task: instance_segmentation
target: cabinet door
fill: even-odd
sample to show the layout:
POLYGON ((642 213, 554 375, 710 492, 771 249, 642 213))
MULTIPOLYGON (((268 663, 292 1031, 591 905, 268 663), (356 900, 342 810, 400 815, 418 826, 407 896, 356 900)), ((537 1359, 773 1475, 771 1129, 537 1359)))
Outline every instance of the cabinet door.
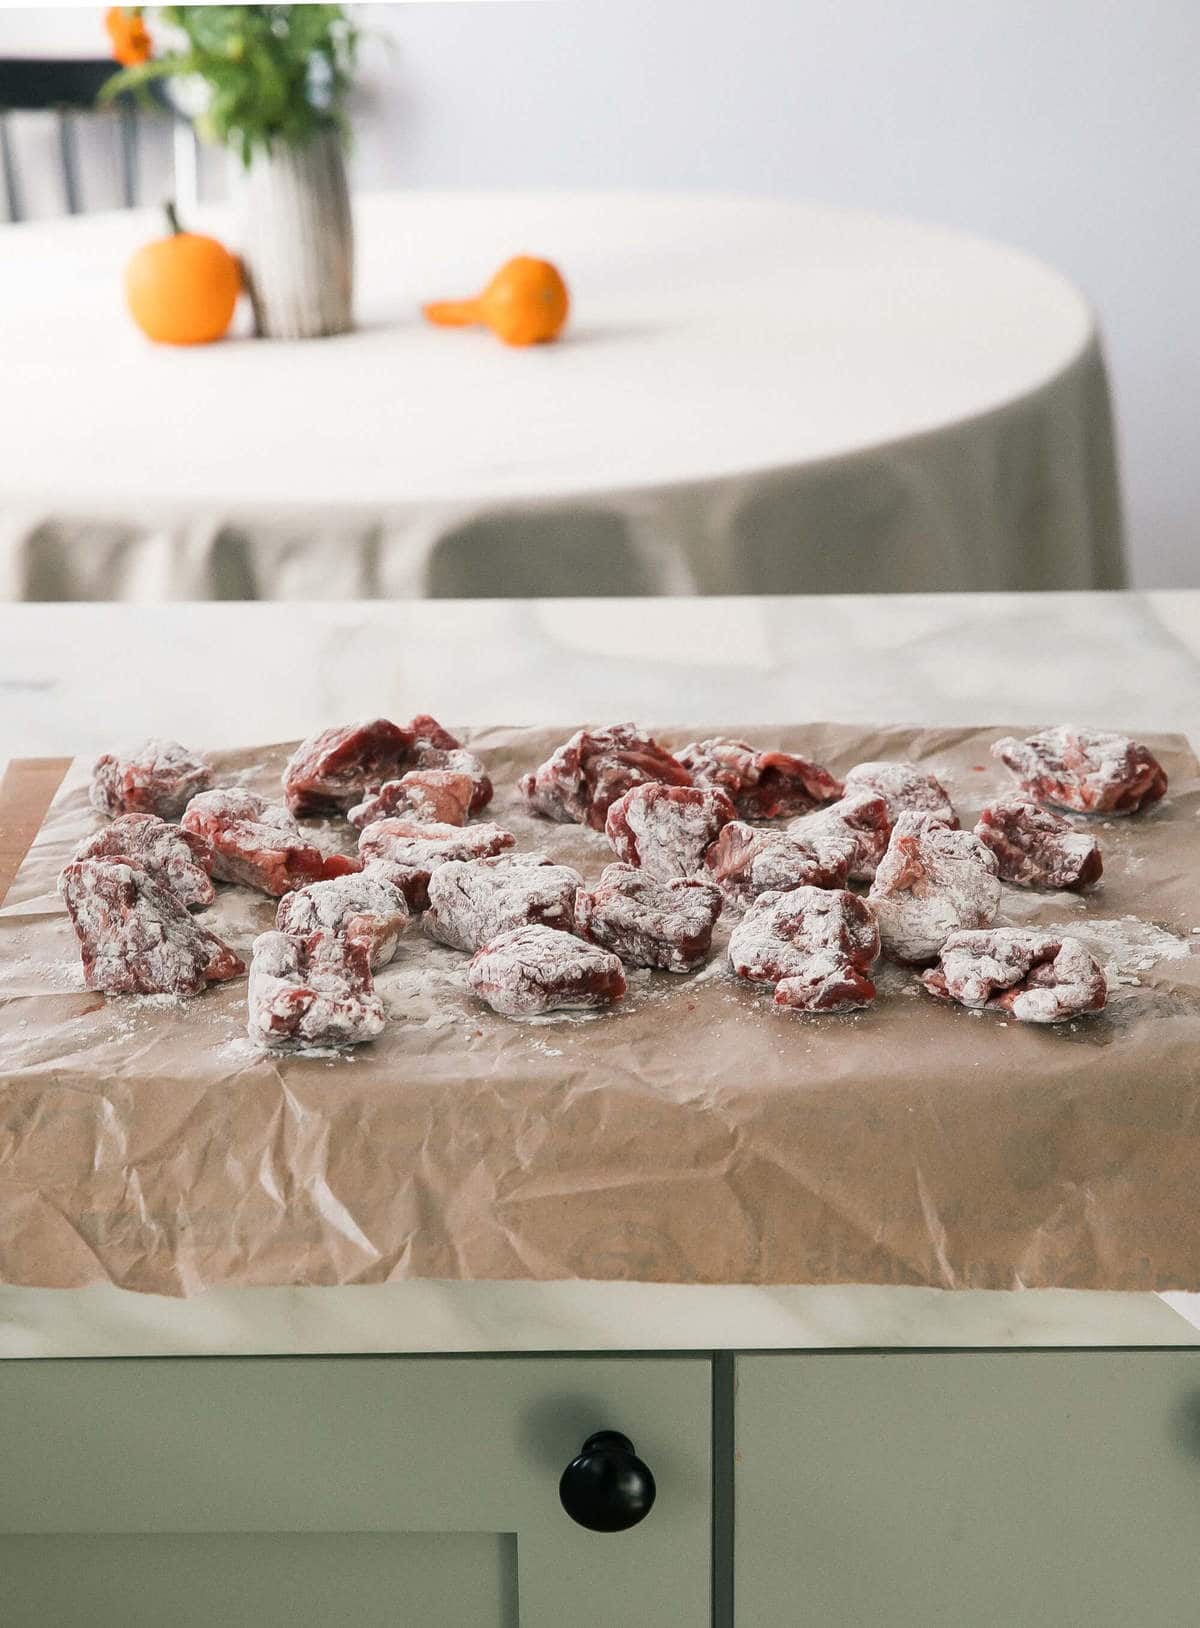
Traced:
POLYGON ((137 1359, 0 1363, 0 1619, 7 1628, 369 1628, 614 1628, 634 1620, 699 1628, 710 1624, 710 1364, 704 1359, 349 1358, 137 1359), (558 1478, 590 1432, 615 1429, 628 1435, 657 1478, 658 1501, 642 1524, 625 1533, 599 1535, 573 1524, 558 1503, 558 1478))
POLYGON ((754 1356, 738 1360, 736 1403, 736 1621, 744 1628, 1121 1628, 1195 1628, 1200 1621, 1200 1352, 1079 1352, 754 1356))

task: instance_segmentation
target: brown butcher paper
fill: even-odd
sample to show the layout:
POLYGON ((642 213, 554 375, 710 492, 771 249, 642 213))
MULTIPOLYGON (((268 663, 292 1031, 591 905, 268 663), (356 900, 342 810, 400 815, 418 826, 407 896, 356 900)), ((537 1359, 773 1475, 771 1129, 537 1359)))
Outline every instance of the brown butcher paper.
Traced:
MULTIPOLYGON (((346 1056, 261 1055, 245 1037, 245 980, 213 987, 194 1000, 110 998, 84 990, 71 927, 54 890, 58 869, 99 821, 86 804, 86 765, 71 766, 0 910, 0 1282, 31 1286, 113 1285, 180 1296, 218 1285, 323 1285, 404 1279, 627 1279, 696 1283, 929 1285, 947 1287, 1200 1290, 1200 771, 1184 739, 1150 739, 1171 777, 1167 799, 1143 815, 1094 821, 1106 862, 1102 884, 1082 897, 1004 889, 1003 920, 1069 926, 1095 948, 1110 975, 1106 1012, 1045 1029, 934 1002, 906 969, 880 963, 878 1004, 854 1015, 807 1017, 772 1007, 770 990, 736 983, 727 972, 722 923, 712 964, 697 976, 631 972, 629 998, 612 1012, 512 1022, 478 1004, 465 983, 466 956, 429 942, 415 923, 378 983, 393 1020, 381 1039, 346 1056)), ((915 757, 946 782, 965 826, 1011 780, 988 753, 1001 728, 923 730, 817 725, 742 732, 757 742, 802 751, 841 772, 865 758, 915 757)), ((612 856, 601 834, 525 815, 513 788, 570 730, 492 728, 467 733, 497 783, 491 817, 592 880, 612 856)), ((0 799, 0 857, 25 843, 56 775, 45 766, 16 765, 0 799)), ((223 886, 204 920, 242 952, 273 919, 274 900, 223 886)), ((287 747, 213 754, 221 778, 275 793, 287 747)), ((329 825, 322 840, 350 848, 349 828, 329 825)), ((698 732, 662 729, 660 739, 677 746, 698 732)))

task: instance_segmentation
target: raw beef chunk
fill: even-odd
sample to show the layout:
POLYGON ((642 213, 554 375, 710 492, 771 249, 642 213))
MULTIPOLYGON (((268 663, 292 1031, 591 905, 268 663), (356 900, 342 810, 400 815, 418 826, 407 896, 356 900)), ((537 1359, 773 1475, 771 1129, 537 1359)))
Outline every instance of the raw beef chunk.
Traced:
POLYGON ((735 973, 746 980, 775 984, 775 1004, 798 1010, 813 1012, 839 1012, 867 1006, 877 993, 869 975, 880 949, 879 933, 871 909, 864 901, 846 890, 830 891, 804 886, 782 893, 766 893, 757 898, 730 937, 729 959, 735 973))
POLYGON ((493 823, 483 823, 463 828, 440 824, 426 824, 399 818, 389 818, 373 822, 362 831, 358 848, 364 860, 383 859, 395 868, 410 909, 423 910, 429 903, 428 886, 432 872, 447 862, 490 857, 516 845, 514 836, 493 823))
POLYGON ((994 919, 1001 893, 995 857, 973 833, 951 828, 929 815, 907 812, 898 817, 889 845, 868 895, 878 921, 884 948, 896 959, 914 964, 934 959, 952 932, 988 926, 994 919))
POLYGON ((705 882, 686 879, 657 880, 627 864, 607 865, 595 889, 581 889, 576 898, 576 928, 582 936, 616 954, 627 964, 685 973, 702 966, 710 953, 713 930, 723 905, 720 889, 705 882))
POLYGON ((1000 928, 987 931, 963 931, 952 934, 943 947, 939 966, 922 973, 922 983, 931 994, 977 1009, 985 1007, 1009 1011, 1021 1022, 1054 1023, 1104 1008, 1107 994, 1104 971, 1089 950, 1077 939, 1021 929, 1000 928))
POLYGON ((578 731, 534 772, 522 777, 517 787, 531 810, 561 823, 581 823, 603 832, 609 807, 631 787, 651 783, 690 787, 693 779, 685 767, 654 740, 631 725, 615 725, 603 729, 578 731))
POLYGON ((892 822, 886 799, 868 792, 850 790, 838 801, 795 820, 787 827, 788 834, 820 850, 835 852, 848 848, 848 880, 871 881, 890 840, 892 822))
POLYGON ((181 901, 147 866, 133 859, 88 858, 72 862, 63 870, 58 884, 80 944, 85 978, 89 987, 109 993, 196 995, 207 983, 232 979, 246 970, 243 963, 231 949, 194 919, 181 901))
POLYGON ((281 933, 304 936, 323 928, 338 937, 358 939, 366 943, 372 971, 391 962, 410 917, 402 888, 387 863, 376 861, 366 865, 361 873, 310 884, 282 897, 276 911, 276 927, 281 933))
POLYGON ((368 945, 364 939, 343 937, 323 928, 304 936, 269 931, 255 939, 249 979, 249 1037, 268 1047, 294 1049, 338 1047, 372 1041, 384 1030, 386 1014, 371 977, 368 945))
POLYGON ((1006 738, 995 743, 991 750, 1017 777, 1024 792, 1036 801, 1084 813, 1130 814, 1163 797, 1168 785, 1165 771, 1146 747, 1120 734, 1057 727, 1038 732, 1024 739, 1006 738))
POLYGON ((357 872, 362 862, 339 854, 327 855, 307 840, 285 808, 244 790, 224 789, 204 793, 192 800, 183 816, 182 827, 207 839, 214 852, 213 874, 217 879, 237 883, 277 896, 307 884, 357 872))
POLYGON ((705 854, 723 827, 737 817, 733 804, 723 791, 651 784, 633 787, 609 807, 605 831, 619 859, 643 869, 648 876, 661 880, 702 874, 705 854))
POLYGON ((722 737, 687 744, 676 756, 691 772, 695 785, 725 790, 744 819, 764 819, 801 814, 841 796, 842 785, 828 770, 801 757, 782 752, 758 751, 746 742, 722 737))
POLYGON ((709 849, 705 861, 709 877, 719 885, 727 901, 736 906, 745 905, 762 893, 784 891, 801 886, 833 888, 843 886, 857 846, 848 833, 838 828, 807 840, 777 828, 754 828, 739 820, 727 824, 709 849))
POLYGON ((406 726, 413 736, 413 748, 408 768, 423 770, 445 770, 467 775, 473 780, 473 790, 469 813, 478 814, 492 799, 493 787, 482 762, 476 755, 462 747, 457 738, 428 715, 418 715, 406 726))
POLYGON ((283 784, 289 809, 296 815, 321 816, 336 815, 360 801, 366 790, 398 776, 414 748, 414 733, 382 718, 366 722, 327 729, 301 743, 284 769, 283 784))
POLYGON ((492 801, 493 785, 482 762, 474 753, 461 747, 445 748, 418 743, 414 753, 413 766, 416 771, 441 771, 469 777, 472 787, 468 814, 477 815, 492 801))
POLYGON ((207 839, 148 814, 128 814, 120 816, 77 848, 73 859, 124 857, 141 863, 186 906, 201 907, 213 902, 215 892, 211 878, 214 856, 207 839))
POLYGON ((430 936, 457 949, 473 952, 503 933, 524 925, 539 924, 569 931, 573 928, 575 896, 582 883, 581 875, 570 867, 552 864, 539 855, 446 862, 434 871, 428 881, 429 906, 422 925, 430 936))
POLYGON ((1022 886, 1078 890, 1098 880, 1103 868, 1099 846, 1094 836, 1073 827, 1067 819, 1030 801, 1016 799, 984 807, 974 832, 995 856, 1001 880, 1022 886))
POLYGON ((872 761, 856 765, 846 776, 846 793, 863 793, 884 798, 892 824, 904 812, 927 813, 953 829, 958 826, 958 820, 946 790, 935 777, 922 771, 918 765, 902 761, 872 761))
POLYGON ((153 814, 168 820, 177 819, 191 798, 211 785, 213 772, 207 762, 176 742, 162 739, 148 739, 128 752, 104 754, 94 765, 89 795, 92 806, 102 813, 113 816, 129 813, 153 814))
POLYGON ((407 772, 400 779, 387 782, 347 812, 349 823, 361 829, 379 819, 398 816, 424 823, 464 825, 473 809, 476 793, 476 780, 472 775, 447 769, 420 769, 407 772))
POLYGON ((418 756, 432 752, 447 752, 461 749, 461 742, 430 715, 422 714, 414 717, 406 727, 412 740, 414 754, 418 756))
POLYGON ((595 1009, 623 998, 627 985, 619 958, 566 932, 539 925, 530 925, 507 931, 480 949, 469 964, 468 979, 476 994, 499 1014, 522 1019, 556 1009, 595 1009))
POLYGON ((401 809, 399 803, 364 816, 360 807, 411 770, 451 771, 468 776, 472 783, 469 812, 478 813, 492 798, 492 785, 480 760, 430 716, 420 714, 403 727, 385 719, 328 729, 302 743, 285 768, 284 783, 289 808, 298 815, 329 816, 354 808, 360 825, 401 809))

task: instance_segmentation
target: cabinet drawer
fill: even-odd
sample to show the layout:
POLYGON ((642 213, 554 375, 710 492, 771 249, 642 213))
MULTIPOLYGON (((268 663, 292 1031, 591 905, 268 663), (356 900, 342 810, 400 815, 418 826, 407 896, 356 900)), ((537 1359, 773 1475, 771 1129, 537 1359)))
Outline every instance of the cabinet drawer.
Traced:
POLYGON ((659 1624, 706 1628, 710 1620, 711 1368, 706 1359, 371 1358, 56 1360, 0 1363, 0 1554, 5 1628, 163 1628, 276 1628, 340 1623, 397 1628, 614 1628, 634 1616, 659 1624), (558 1479, 589 1433, 615 1429, 630 1437, 657 1480, 657 1501, 645 1521, 626 1532, 598 1534, 573 1523, 559 1503, 558 1479))
POLYGON ((1195 1628, 1200 1614, 1200 1352, 1044 1352, 1024 1353, 750 1356, 738 1360, 736 1400, 736 1611, 739 1628, 886 1628, 1195 1628))

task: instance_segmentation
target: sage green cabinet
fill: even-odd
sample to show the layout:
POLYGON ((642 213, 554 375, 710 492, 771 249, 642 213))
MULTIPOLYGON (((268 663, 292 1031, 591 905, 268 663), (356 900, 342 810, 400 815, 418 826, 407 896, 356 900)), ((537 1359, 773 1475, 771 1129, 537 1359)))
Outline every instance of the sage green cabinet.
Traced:
POLYGON ((1079 1352, 765 1354, 737 1359, 735 1400, 736 1628, 1195 1628, 1200 1621, 1200 1351, 1096 1351, 1079 1352))
POLYGON ((711 1364, 703 1358, 339 1358, 11 1361, 0 1364, 0 1619, 6 1628, 430 1628, 623 1628, 633 1619, 663 1628, 710 1628, 711 1364), (657 1477, 658 1501, 643 1523, 626 1533, 599 1535, 575 1525, 558 1504, 558 1476, 589 1434, 602 1428, 625 1432, 657 1477))
POLYGON ((312 1358, 11 1361, 0 1363, 0 1623, 5 1628, 536 1628, 711 1628, 715 1531, 718 1628, 1196 1628, 1200 1613, 1200 1350, 1043 1352, 764 1353, 717 1360, 697 1357, 312 1358), (626 1533, 599 1535, 573 1524, 558 1504, 558 1476, 589 1434, 606 1428, 627 1434, 656 1476, 659 1496, 647 1520, 626 1533))

